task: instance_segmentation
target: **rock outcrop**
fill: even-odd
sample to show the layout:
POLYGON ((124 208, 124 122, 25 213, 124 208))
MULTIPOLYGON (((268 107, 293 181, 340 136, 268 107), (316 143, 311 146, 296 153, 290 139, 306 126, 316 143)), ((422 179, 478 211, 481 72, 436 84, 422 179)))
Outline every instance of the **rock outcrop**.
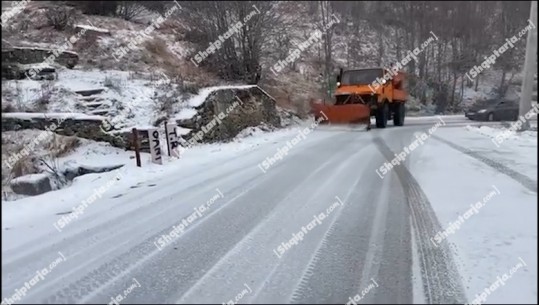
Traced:
POLYGON ((178 125, 192 130, 187 135, 182 136, 186 140, 196 138, 198 142, 204 142, 208 143, 222 141, 226 142, 231 140, 245 128, 257 126, 263 124, 277 128, 282 127, 281 122, 281 117, 276 107, 275 100, 269 95, 257 86, 245 88, 236 88, 218 89, 209 94, 205 101, 199 106, 195 108, 197 113, 194 117, 187 119, 177 120, 178 125))

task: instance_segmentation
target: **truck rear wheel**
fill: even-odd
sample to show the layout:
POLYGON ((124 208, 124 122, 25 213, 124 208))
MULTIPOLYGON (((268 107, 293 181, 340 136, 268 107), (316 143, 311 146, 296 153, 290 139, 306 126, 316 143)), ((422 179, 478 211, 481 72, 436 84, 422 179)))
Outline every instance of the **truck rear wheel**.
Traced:
POLYGON ((387 125, 387 123, 389 115, 389 107, 387 103, 385 102, 382 106, 377 109, 376 116, 375 115, 376 121, 376 127, 379 128, 385 128, 387 125))
POLYGON ((403 102, 398 102, 394 107, 393 118, 393 122, 395 126, 403 126, 404 122, 405 114, 405 107, 403 102))

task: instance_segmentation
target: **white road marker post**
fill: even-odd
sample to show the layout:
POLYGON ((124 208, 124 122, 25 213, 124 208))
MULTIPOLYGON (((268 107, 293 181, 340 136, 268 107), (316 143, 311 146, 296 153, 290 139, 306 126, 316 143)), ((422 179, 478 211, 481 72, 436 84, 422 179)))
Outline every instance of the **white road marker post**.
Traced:
POLYGON ((158 130, 155 128, 150 128, 152 129, 148 129, 148 136, 150 149, 151 159, 152 162, 158 164, 162 165, 162 155, 158 130))

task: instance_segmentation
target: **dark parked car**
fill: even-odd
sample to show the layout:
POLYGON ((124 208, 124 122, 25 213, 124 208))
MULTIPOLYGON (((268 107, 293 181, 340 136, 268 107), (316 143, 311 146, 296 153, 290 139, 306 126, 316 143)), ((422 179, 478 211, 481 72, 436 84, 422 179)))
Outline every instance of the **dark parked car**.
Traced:
POLYGON ((469 109, 465 112, 465 116, 471 120, 488 121, 514 121, 518 120, 519 106, 518 102, 509 100, 499 99, 489 99, 491 100, 482 101, 475 104, 469 109))

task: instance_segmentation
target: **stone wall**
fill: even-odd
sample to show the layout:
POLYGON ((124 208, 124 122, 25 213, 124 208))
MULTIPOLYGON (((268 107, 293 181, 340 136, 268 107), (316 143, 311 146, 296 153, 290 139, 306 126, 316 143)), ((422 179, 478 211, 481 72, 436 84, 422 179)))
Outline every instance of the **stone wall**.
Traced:
MULTIPOLYGON (((130 148, 130 133, 128 133, 113 135, 103 132, 101 128, 102 121, 94 119, 71 119, 69 118, 62 121, 58 127, 54 132, 61 135, 68 136, 75 136, 92 140, 109 142, 113 146, 126 149, 130 148)), ((51 118, 36 118, 26 119, 2 116, 2 132, 7 131, 13 131, 25 129, 30 129, 47 130, 53 123, 57 125, 60 120, 51 118)))
MULTIPOLYGON (((57 134, 67 136, 75 136, 96 141, 109 142, 112 146, 128 150, 134 150, 133 136, 131 131, 108 133, 103 131, 101 127, 102 121, 95 119, 68 119, 61 121, 60 125, 53 131, 57 134)), ((2 132, 7 131, 14 131, 28 129, 47 130, 53 123, 57 125, 60 120, 53 118, 36 118, 26 119, 3 116, 2 117, 2 132)), ((150 152, 148 141, 148 131, 143 129, 138 130, 139 145, 141 152, 150 152)))
MULTIPOLYGON (((42 48, 26 47, 9 47, 2 49, 2 65, 6 64, 17 63, 22 64, 43 63, 49 56, 53 55, 53 49, 42 48)), ((75 52, 63 51, 55 60, 56 62, 69 68, 72 68, 78 63, 79 57, 75 52)))

